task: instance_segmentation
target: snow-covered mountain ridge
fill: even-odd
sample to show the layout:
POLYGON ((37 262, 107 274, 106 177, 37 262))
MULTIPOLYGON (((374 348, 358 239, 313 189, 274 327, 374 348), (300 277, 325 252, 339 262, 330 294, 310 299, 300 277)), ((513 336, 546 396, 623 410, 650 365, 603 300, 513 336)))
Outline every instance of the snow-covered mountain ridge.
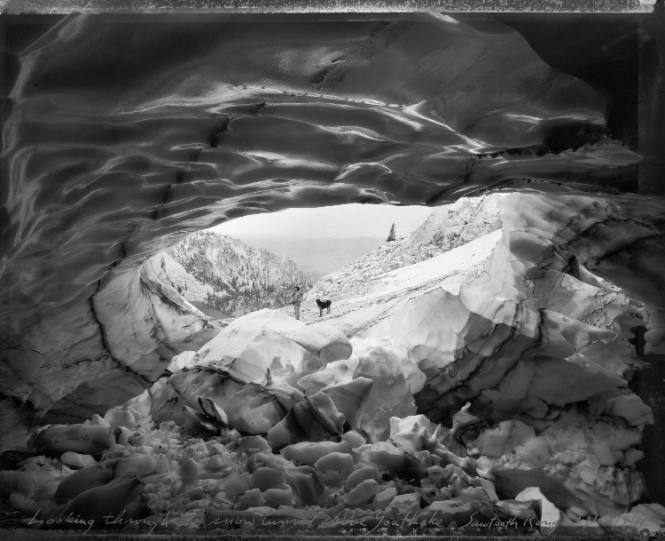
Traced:
POLYGON ((237 316, 266 307, 286 305, 295 285, 307 288, 310 284, 306 275, 288 258, 278 256, 264 249, 250 247, 236 239, 215 233, 202 231, 188 236, 177 244, 149 259, 146 264, 154 270, 163 282, 168 284, 189 301, 200 307, 211 307, 228 316, 237 316))

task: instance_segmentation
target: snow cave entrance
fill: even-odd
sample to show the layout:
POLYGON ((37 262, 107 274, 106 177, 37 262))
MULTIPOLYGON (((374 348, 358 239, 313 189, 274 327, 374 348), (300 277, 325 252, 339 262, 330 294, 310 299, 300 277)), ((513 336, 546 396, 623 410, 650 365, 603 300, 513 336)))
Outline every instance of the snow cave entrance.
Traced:
MULTIPOLYGON (((376 246, 346 263, 336 254, 334 269, 320 277, 310 275, 284 255, 267 257, 265 248, 233 237, 232 230, 198 232, 146 262, 141 274, 182 309, 207 296, 204 288, 235 288, 234 301, 205 319, 203 336, 178 353, 149 390, 93 420, 86 430, 101 430, 94 424, 110 425, 118 455, 113 472, 133 472, 144 484, 132 512, 138 517, 168 516, 171 528, 213 527, 240 513, 252 523, 287 513, 295 532, 310 526, 314 516, 327 517, 333 531, 354 531, 369 516, 380 533, 432 533, 429 520, 411 520, 408 532, 381 517, 441 516, 445 527, 476 534, 494 533, 493 526, 472 521, 483 509, 521 534, 561 526, 596 526, 599 518, 609 522, 644 493, 642 432, 653 420, 652 411, 627 384, 644 351, 639 336, 649 315, 644 305, 594 271, 587 253, 567 249, 556 235, 558 225, 525 231, 521 221, 555 215, 565 224, 589 202, 582 196, 556 196, 499 191, 433 208, 413 208, 410 227, 396 217, 397 208, 378 209, 390 217, 377 227, 376 246), (288 293, 297 283, 304 291, 299 319, 287 296, 267 305, 251 304, 284 287, 288 293), (259 276, 270 276, 274 283, 263 286, 259 276), (315 301, 331 300, 330 312, 315 301)), ((332 212, 350 233, 341 243, 348 249, 378 222, 373 208, 359 207, 355 218, 342 207, 302 210, 306 224, 285 213, 259 217, 283 224, 287 241, 301 240, 308 256, 334 251, 329 229, 313 236, 314 222, 330 225, 332 212)), ((276 225, 254 221, 249 231, 269 231, 262 242, 275 250, 280 244, 276 225)))

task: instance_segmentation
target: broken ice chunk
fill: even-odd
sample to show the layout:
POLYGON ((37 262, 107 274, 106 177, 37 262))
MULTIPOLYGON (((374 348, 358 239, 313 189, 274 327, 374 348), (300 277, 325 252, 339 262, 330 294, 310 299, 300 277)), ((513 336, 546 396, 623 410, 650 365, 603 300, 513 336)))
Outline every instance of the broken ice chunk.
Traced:
POLYGON ((282 456, 294 462, 313 466, 322 457, 333 452, 347 452, 351 450, 347 442, 319 441, 321 442, 301 442, 293 444, 283 448, 280 452, 282 456))
POLYGON ((369 478, 371 479, 366 479, 356 485, 353 489, 348 492, 346 499, 347 505, 351 507, 358 507, 370 503, 376 494, 379 486, 376 480, 369 478))
POLYGON ((282 487, 285 482, 284 474, 279 470, 275 468, 263 467, 259 467, 252 473, 252 483, 254 487, 264 491, 270 488, 275 488, 282 487))
POLYGON ((400 494, 394 497, 386 509, 386 515, 393 516, 404 517, 413 513, 420 508, 420 495, 416 492, 412 493, 400 494))
POLYGON ((359 462, 373 465, 380 471, 408 479, 415 478, 420 478, 425 477, 427 464, 416 458, 410 455, 390 442, 383 441, 372 444, 368 444, 361 446, 354 450, 359 462))
POLYGON ((507 420, 501 422, 495 427, 484 431, 473 443, 478 449, 481 455, 492 457, 499 457, 508 453, 516 447, 535 435, 534 429, 530 426, 520 421, 507 420))
POLYGON ((384 509, 393 499, 397 495, 397 491, 395 487, 388 487, 381 490, 376 494, 374 502, 374 506, 378 509, 384 509))
POLYGON ((321 392, 329 396, 337 408, 343 415, 346 420, 351 427, 357 427, 363 406, 369 395, 373 382, 371 379, 360 377, 354 379, 348 383, 342 383, 325 387, 321 392))
POLYGON ((416 453, 422 450, 431 448, 430 440, 435 431, 435 427, 425 415, 415 415, 402 418, 394 417, 390 417, 390 440, 398 446, 408 452, 416 453))
POLYGON ((286 485, 278 488, 271 488, 264 491, 263 494, 266 505, 276 508, 280 506, 286 506, 293 505, 293 494, 290 485, 286 485))
POLYGON ((372 479, 376 481, 380 481, 380 473, 374 466, 360 465, 349 475, 345 482, 345 489, 348 491, 352 490, 355 486, 367 479, 372 479))
POLYGON ((353 458, 349 453, 335 452, 331 452, 317 460, 315 464, 315 468, 320 471, 335 471, 347 474, 353 470, 353 458))
POLYGON ((625 419, 631 426, 641 426, 647 424, 653 424, 654 420, 652 410, 643 402, 639 396, 632 394, 622 394, 608 400, 605 407, 605 412, 609 415, 625 419))
POLYGON ((247 490, 242 494, 241 494, 236 505, 236 509, 243 510, 250 508, 261 506, 265 504, 265 499, 260 489, 256 488, 251 489, 247 490))
POLYGON ((540 501, 541 515, 540 524, 541 530, 550 531, 557 527, 561 522, 563 517, 561 511, 550 501, 546 498, 538 487, 530 487, 526 488, 516 495, 515 500, 520 501, 540 501))

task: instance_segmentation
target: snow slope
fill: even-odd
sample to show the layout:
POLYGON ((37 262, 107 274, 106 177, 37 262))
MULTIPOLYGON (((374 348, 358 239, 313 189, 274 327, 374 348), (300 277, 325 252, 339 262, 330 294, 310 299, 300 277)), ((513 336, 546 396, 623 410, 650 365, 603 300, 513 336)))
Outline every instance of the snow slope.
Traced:
MULTIPOLYGON (((390 271, 404 268, 415 263, 424 261, 472 241, 478 237, 501 228, 501 216, 498 210, 499 202, 507 197, 507 194, 495 193, 491 197, 465 198, 449 205, 434 208, 424 223, 409 235, 394 242, 386 243, 350 264, 325 276, 315 283, 308 297, 312 299, 317 298, 344 298, 362 294, 369 282, 390 271)), ((460 252, 460 257, 464 257, 464 252, 460 252)))
MULTIPOLYGON (((442 288, 453 294, 458 294, 462 284, 481 271, 480 265, 489 257, 496 244, 501 238, 501 232, 497 230, 479 237, 468 243, 426 260, 382 273, 370 262, 363 279, 346 279, 334 297, 331 315, 324 314, 324 319, 343 319, 345 325, 350 325, 346 332, 355 334, 360 333, 362 325, 370 325, 386 311, 404 303, 415 296, 421 296, 424 292, 434 289, 442 288), (349 297, 341 297, 345 292, 349 297)), ((315 322, 319 319, 318 310, 313 298, 318 288, 318 284, 306 294, 302 312, 304 320, 315 322)), ((377 254, 369 255, 370 261, 377 254)), ((330 288, 331 281, 325 285, 330 288)))

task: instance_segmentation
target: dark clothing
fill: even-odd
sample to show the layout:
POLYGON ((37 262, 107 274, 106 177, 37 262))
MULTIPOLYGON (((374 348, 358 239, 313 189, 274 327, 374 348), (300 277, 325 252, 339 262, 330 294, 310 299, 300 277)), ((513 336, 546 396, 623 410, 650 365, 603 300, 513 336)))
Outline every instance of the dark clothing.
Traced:
POLYGON ((302 290, 298 289, 293 292, 292 298, 292 302, 291 302, 294 306, 295 315, 296 319, 300 320, 300 305, 302 302, 303 295, 302 290))

